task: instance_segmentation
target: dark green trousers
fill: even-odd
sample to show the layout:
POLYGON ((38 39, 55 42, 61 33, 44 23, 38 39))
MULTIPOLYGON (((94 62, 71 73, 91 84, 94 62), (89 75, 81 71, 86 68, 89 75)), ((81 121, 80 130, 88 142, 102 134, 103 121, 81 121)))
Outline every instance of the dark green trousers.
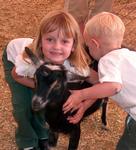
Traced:
POLYGON ((125 124, 125 127, 124 132, 117 145, 116 150, 136 150, 136 121, 129 116, 127 116, 125 124))
POLYGON ((4 69, 6 82, 7 82, 11 91, 12 96, 13 114, 18 126, 16 130, 16 136, 15 134, 17 146, 20 148, 24 148, 33 146, 34 147, 38 147, 38 140, 42 138, 47 139, 48 139, 48 131, 45 127, 45 122, 41 113, 34 113, 31 108, 31 100, 33 95, 33 91, 29 88, 22 85, 18 83, 13 79, 11 75, 11 71, 14 66, 14 64, 7 60, 7 59, 6 48, 3 53, 3 57, 2 58, 4 69))

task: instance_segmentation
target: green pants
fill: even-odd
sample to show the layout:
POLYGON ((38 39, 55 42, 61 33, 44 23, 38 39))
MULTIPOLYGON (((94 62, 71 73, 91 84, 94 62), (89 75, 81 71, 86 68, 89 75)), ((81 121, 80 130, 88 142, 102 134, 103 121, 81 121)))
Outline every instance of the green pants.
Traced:
POLYGON ((136 121, 129 116, 126 118, 126 119, 124 132, 117 145, 117 146, 116 150, 136 150, 136 121))
POLYGON ((48 137, 48 131, 45 127, 45 122, 41 113, 34 113, 31 108, 31 100, 33 95, 33 91, 29 88, 22 85, 18 83, 13 79, 11 75, 11 71, 14 66, 14 64, 7 60, 6 48, 3 53, 2 61, 3 61, 4 70, 5 74, 5 78, 10 88, 12 96, 13 114, 14 117, 17 123, 16 136, 16 141, 17 145, 19 148, 34 147, 38 147, 38 140, 42 138, 47 139, 48 137))

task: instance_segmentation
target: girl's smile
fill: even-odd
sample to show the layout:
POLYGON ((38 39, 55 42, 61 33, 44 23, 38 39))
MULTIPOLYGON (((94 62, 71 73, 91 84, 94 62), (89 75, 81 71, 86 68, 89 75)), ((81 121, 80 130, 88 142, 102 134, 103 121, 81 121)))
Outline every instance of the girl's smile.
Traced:
POLYGON ((73 38, 65 37, 60 30, 55 30, 55 31, 45 34, 42 37, 42 50, 45 57, 46 58, 50 61, 54 63, 61 64, 63 64, 64 60, 66 60, 70 55, 73 50, 73 45, 74 41, 73 38))

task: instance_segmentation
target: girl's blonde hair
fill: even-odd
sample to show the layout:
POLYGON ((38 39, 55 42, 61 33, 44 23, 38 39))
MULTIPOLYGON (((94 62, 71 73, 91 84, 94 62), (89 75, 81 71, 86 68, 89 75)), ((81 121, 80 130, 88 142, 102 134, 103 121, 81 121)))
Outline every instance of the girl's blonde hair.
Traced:
POLYGON ((111 13, 107 12, 103 12, 101 13, 100 13, 96 15, 92 18, 86 23, 84 32, 88 34, 90 37, 94 37, 99 38, 107 42, 113 42, 115 41, 122 42, 124 35, 125 30, 125 26, 121 19, 117 16, 111 13))
POLYGON ((62 34, 67 37, 71 37, 74 39, 74 43, 73 45, 74 51, 72 52, 71 53, 70 57, 68 58, 71 64, 78 68, 80 70, 81 70, 88 66, 89 59, 83 47, 82 38, 78 24, 73 17, 73 16, 66 12, 62 11, 53 11, 49 13, 42 19, 42 20, 36 37, 34 41, 34 42, 28 47, 32 49, 39 58, 44 59, 44 55, 43 54, 41 45, 42 37, 43 35, 54 31, 58 29, 59 29, 60 34, 62 34))

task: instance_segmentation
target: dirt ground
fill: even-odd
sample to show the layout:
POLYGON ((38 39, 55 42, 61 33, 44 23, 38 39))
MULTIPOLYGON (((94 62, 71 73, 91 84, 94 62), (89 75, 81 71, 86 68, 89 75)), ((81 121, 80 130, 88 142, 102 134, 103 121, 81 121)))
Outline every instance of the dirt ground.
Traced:
MULTIPOLYGON (((63 0, 30 0, 24 1, 26 0, 0 0, 0 58, 2 54, 2 49, 6 44, 9 40, 20 37, 34 37, 39 22, 44 15, 48 12, 52 10, 63 9, 63 0)), ((121 135, 123 131, 124 124, 124 120, 126 113, 122 110, 115 104, 111 100, 108 105, 107 116, 108 126, 107 124, 108 130, 101 130, 101 121, 100 117, 101 111, 96 112, 94 115, 90 116, 83 121, 81 125, 81 129, 82 129, 80 142, 78 150, 114 150, 118 140, 121 135)), ((12 113, 12 107, 10 99, 11 97, 9 89, 7 84, 5 83, 1 59, 0 60, 0 150, 17 150, 15 142, 14 135, 16 124, 13 118, 12 113)), ((128 46, 136 49, 136 4, 135 0, 115 0, 113 7, 113 12, 120 16, 125 23, 126 27, 126 33, 124 41, 124 44, 128 46)), ((68 142, 68 136, 60 135, 59 141, 57 147, 53 150, 66 150, 68 142)), ((89 6, 93 8, 93 5, 89 6)))

